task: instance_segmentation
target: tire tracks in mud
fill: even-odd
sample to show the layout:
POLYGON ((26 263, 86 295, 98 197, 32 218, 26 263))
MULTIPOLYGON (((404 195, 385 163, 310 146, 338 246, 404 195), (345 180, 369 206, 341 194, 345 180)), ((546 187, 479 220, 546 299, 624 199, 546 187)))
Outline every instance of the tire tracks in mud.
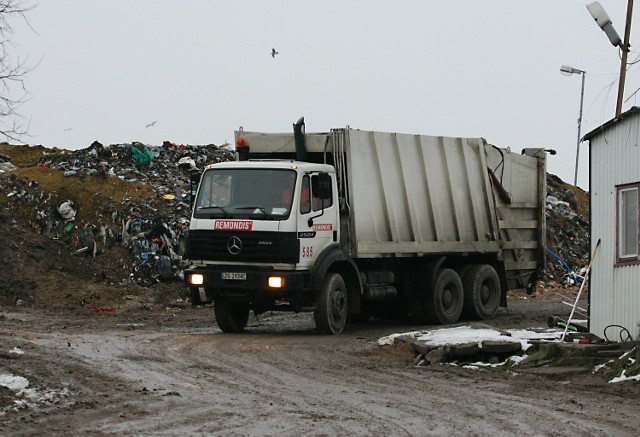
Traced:
MULTIPOLYGON (((43 332, 35 330, 14 330, 13 335, 34 344, 61 374, 72 371, 66 378, 76 387, 85 386, 77 395, 85 403, 72 408, 49 409, 42 417, 35 414, 29 428, 14 425, 13 430, 49 431, 48 426, 90 434, 185 435, 495 435, 636 435, 640 422, 636 415, 640 400, 522 374, 518 376, 444 366, 414 367, 406 359, 382 357, 375 340, 395 327, 357 324, 341 336, 317 335, 309 318, 302 317, 291 320, 285 316, 263 318, 251 324, 246 334, 232 335, 222 334, 207 320, 207 327, 194 328, 193 319, 185 326, 179 321, 132 329, 120 328, 43 332), (92 406, 99 410, 92 417, 89 410, 92 406)), ((11 333, 5 329, 2 337, 11 333)))

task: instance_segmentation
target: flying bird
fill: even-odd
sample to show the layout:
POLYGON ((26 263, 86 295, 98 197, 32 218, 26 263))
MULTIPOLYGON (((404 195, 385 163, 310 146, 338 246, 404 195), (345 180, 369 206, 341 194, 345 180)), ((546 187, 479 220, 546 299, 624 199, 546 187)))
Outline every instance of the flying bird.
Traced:
POLYGON ((280 53, 274 48, 272 48, 271 53, 272 58, 275 58, 276 55, 280 53))
POLYGON ((155 126, 155 124, 158 122, 156 121, 154 121, 146 125, 146 129, 147 128, 155 126))
POLYGON ((62 131, 64 132, 71 131, 73 128, 67 128, 62 131))

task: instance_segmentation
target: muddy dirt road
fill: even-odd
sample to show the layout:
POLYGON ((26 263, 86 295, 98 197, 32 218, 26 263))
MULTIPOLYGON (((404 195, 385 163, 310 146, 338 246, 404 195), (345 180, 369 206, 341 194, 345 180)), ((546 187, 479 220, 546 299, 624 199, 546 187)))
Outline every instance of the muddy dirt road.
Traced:
MULTIPOLYGON (((418 327, 378 322, 349 326, 342 336, 322 336, 315 333, 312 315, 268 314, 251 321, 245 335, 223 335, 213 323, 213 308, 171 308, 159 313, 136 311, 110 313, 86 310, 55 312, 50 310, 5 308, 0 311, 0 372, 29 380, 28 394, 17 404, 8 389, 0 386, 0 435, 446 435, 638 435, 640 428, 640 389, 638 384, 609 384, 587 372, 508 373, 465 369, 448 365, 417 367, 411 363, 411 354, 399 347, 378 347, 375 340, 391 333, 408 331, 418 327)), ((509 311, 502 311, 492 324, 502 327, 542 326, 551 311, 558 315, 564 307, 555 300, 545 303, 521 300, 512 302, 509 311)))

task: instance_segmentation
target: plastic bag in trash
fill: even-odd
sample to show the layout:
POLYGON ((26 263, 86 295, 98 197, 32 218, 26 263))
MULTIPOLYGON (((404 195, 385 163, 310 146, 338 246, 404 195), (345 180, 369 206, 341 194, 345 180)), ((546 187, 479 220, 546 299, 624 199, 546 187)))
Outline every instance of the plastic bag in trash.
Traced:
POLYGON ((171 261, 170 257, 164 255, 160 255, 157 260, 157 265, 159 273, 160 278, 165 279, 171 278, 173 275, 171 261))
POLYGON ((193 158, 189 157, 183 157, 178 161, 177 166, 189 169, 198 170, 198 168, 193 158))
POLYGON ((152 153, 147 146, 137 144, 132 147, 133 156, 137 165, 143 167, 148 166, 153 158, 153 154, 152 153))
POLYGON ((73 202, 69 200, 64 202, 58 207, 58 211, 64 220, 71 221, 75 219, 76 213, 75 209, 73 207, 73 202))
POLYGON ((133 255, 142 259, 142 254, 146 253, 151 252, 151 242, 145 239, 140 239, 134 241, 132 249, 132 253, 133 255))
POLYGON ((0 173, 13 171, 14 170, 18 168, 18 167, 14 165, 10 162, 3 162, 1 163, 0 164, 0 173))

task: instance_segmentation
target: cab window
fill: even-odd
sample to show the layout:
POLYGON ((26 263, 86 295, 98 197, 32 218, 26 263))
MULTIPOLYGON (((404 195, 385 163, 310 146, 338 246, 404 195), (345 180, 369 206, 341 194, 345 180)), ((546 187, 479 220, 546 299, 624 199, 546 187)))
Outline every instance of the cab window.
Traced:
MULTIPOLYGON (((312 196, 312 211, 319 211, 331 207, 333 203, 332 192, 330 192, 329 198, 325 199, 321 199, 314 196, 312 196)), ((316 175, 314 175, 311 180, 312 185, 319 184, 320 178, 316 175)), ((312 190, 313 192, 318 190, 312 190)))
POLYGON ((302 181, 301 185, 300 208, 300 213, 305 214, 311 212, 311 192, 310 179, 308 175, 304 175, 302 181))

